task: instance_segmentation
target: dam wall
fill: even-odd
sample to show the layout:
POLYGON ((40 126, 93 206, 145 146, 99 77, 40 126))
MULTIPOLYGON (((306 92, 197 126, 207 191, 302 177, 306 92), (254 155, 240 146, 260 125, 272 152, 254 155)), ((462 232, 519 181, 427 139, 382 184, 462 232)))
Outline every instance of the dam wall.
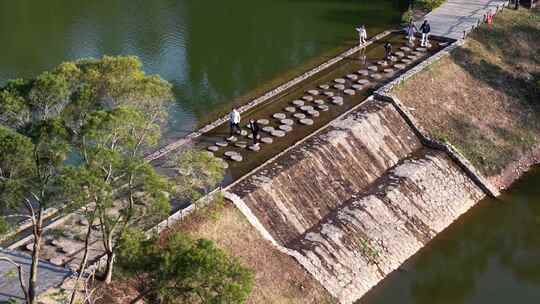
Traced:
POLYGON ((445 152, 425 147, 392 103, 370 99, 363 103, 358 109, 335 121, 319 133, 259 169, 228 189, 229 195, 260 232, 283 251, 291 255, 341 303, 353 303, 387 275, 398 267, 485 195, 482 191, 445 152))

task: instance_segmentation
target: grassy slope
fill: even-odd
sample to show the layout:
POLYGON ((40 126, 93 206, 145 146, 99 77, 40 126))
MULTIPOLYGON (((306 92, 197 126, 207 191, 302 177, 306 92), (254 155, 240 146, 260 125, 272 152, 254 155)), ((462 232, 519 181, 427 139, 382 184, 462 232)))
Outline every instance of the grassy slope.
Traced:
POLYGON ((486 175, 496 182, 496 176, 502 173, 505 168, 526 154, 540 141, 540 90, 538 83, 540 76, 540 11, 514 10, 506 10, 495 18, 495 24, 491 26, 484 25, 470 36, 466 44, 397 88, 394 93, 409 107, 413 108, 416 117, 426 130, 430 130, 433 136, 446 140, 455 146, 486 175))

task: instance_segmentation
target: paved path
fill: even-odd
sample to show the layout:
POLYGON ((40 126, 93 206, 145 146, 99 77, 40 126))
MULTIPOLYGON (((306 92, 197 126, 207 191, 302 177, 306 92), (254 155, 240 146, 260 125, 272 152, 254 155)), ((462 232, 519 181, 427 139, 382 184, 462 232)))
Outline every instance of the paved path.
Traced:
MULTIPOLYGON (((18 276, 11 276, 10 273, 16 273, 15 267, 8 263, 2 261, 0 264, 0 303, 4 303, 11 298, 22 300, 24 297, 19 285, 18 276)), ((72 273, 64 268, 56 266, 44 261, 40 261, 38 275, 38 294, 46 290, 51 287, 58 285, 63 282, 64 279, 72 273)), ((28 256, 19 252, 13 251, 9 251, 0 248, 0 257, 5 256, 22 265, 26 276, 25 279, 27 280, 28 271, 31 263, 31 258, 28 256)))
POLYGON ((431 25, 432 31, 432 35, 441 36, 456 39, 462 39, 464 30, 465 31, 469 32, 473 26, 476 26, 478 20, 482 20, 484 15, 489 11, 495 12, 497 6, 505 5, 508 1, 498 0, 448 0, 442 5, 430 13, 425 17, 431 25))

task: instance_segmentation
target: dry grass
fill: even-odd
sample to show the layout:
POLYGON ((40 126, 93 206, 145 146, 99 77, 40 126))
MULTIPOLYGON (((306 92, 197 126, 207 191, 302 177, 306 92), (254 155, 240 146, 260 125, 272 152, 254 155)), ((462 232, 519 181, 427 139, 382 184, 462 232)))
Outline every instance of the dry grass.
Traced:
POLYGON ((540 92, 537 83, 540 78, 540 15, 538 10, 532 11, 523 10, 517 11, 506 10, 495 18, 494 26, 484 26, 471 35, 466 44, 397 88, 395 93, 405 105, 414 109, 415 116, 426 130, 430 130, 433 136, 451 143, 455 146, 487 176, 497 176, 512 162, 520 158, 540 141, 540 92))
POLYGON ((212 240, 229 253, 239 258, 244 265, 254 270, 255 274, 254 288, 247 303, 283 304, 296 303, 313 303, 322 304, 335 302, 320 284, 316 281, 291 257, 278 251, 268 242, 262 239, 256 230, 251 226, 240 212, 231 203, 221 203, 197 212, 178 225, 174 230, 184 232, 195 238, 204 238, 212 240))

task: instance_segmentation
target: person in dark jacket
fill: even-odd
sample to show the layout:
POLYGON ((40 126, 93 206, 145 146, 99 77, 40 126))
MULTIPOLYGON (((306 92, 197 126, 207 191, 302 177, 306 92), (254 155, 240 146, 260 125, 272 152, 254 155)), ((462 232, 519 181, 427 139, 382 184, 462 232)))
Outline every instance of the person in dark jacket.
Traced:
POLYGON ((385 60, 389 60, 391 56, 392 52, 392 46, 390 42, 386 42, 386 44, 384 46, 385 52, 385 56, 384 58, 385 60))
POLYGON ((428 44, 429 32, 430 34, 431 28, 429 22, 426 20, 424 20, 424 21, 420 28, 420 32, 422 33, 421 47, 426 47, 428 44))
POLYGON ((259 132, 260 128, 258 124, 255 120, 251 119, 249 122, 249 128, 252 132, 253 140, 253 145, 255 146, 259 145, 259 132))

